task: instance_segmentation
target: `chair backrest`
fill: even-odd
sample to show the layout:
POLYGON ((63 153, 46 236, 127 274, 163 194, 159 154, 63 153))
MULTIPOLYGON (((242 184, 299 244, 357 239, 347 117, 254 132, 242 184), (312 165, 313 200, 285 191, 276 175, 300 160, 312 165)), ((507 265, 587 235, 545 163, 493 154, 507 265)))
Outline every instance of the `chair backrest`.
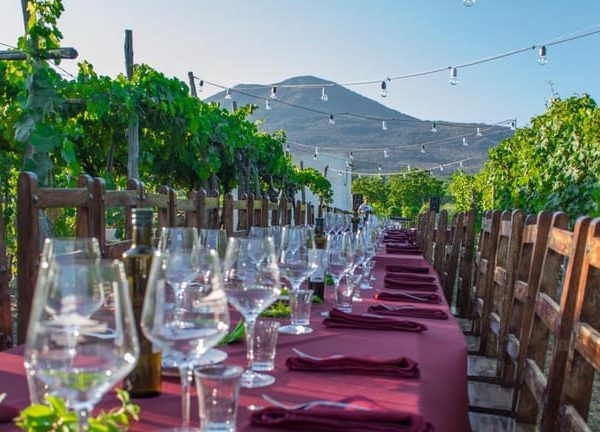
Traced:
POLYGON ((450 252, 445 260, 443 273, 439 276, 442 278, 442 285, 445 297, 449 305, 452 305, 456 283, 456 279, 461 245, 462 243, 463 233, 464 213, 459 213, 455 215, 453 226, 451 230, 451 243, 450 252))
POLYGON ((92 237, 93 229, 92 205, 93 203, 92 178, 88 176, 79 176, 77 188, 56 188, 38 187, 37 175, 30 172, 21 172, 18 179, 17 196, 17 279, 18 291, 17 314, 17 325, 18 343, 24 342, 26 334, 35 287, 43 239, 40 230, 40 220, 48 209, 55 209, 76 208, 76 216, 75 237, 92 237))
POLYGON ((514 285, 510 317, 508 321, 507 335, 501 342, 503 349, 500 353, 498 364, 502 383, 506 386, 513 385, 521 380, 524 359, 529 341, 529 332, 533 315, 534 299, 538 288, 547 241, 552 219, 552 213, 548 211, 543 211, 537 214, 531 214, 526 217, 523 229, 514 285))
POLYGON ((471 291, 472 303, 473 333, 481 335, 484 322, 487 323, 487 318, 484 314, 484 307, 487 308, 486 301, 488 298, 493 278, 493 274, 500 223, 501 212, 497 210, 489 210, 484 213, 479 239, 479 242, 475 261, 476 265, 474 278, 475 282, 474 286, 471 291))
POLYGON ((493 273, 491 283, 484 301, 482 317, 482 332, 480 342, 480 353, 484 354, 489 357, 495 357, 503 348, 499 342, 505 340, 507 332, 518 260, 524 222, 524 213, 520 210, 502 212, 500 222, 494 265, 490 269, 493 273))
POLYGON ((5 226, 2 198, 2 194, 0 194, 0 351, 10 348, 13 344, 13 339, 12 330, 13 332, 9 284, 11 277, 11 266, 9 258, 7 254, 6 235, 6 224, 5 226))
POLYGON ((438 276, 442 274, 448 239, 447 225, 448 219, 448 212, 445 210, 441 210, 439 213, 437 225, 435 232, 434 252, 433 265, 434 269, 438 272, 438 276))
POLYGON ((563 388, 559 412, 560 418, 559 425, 554 425, 556 430, 567 432, 584 431, 592 430, 587 426, 586 421, 592 400, 594 377, 596 371, 600 371, 600 314, 598 313, 600 304, 600 218, 595 218, 590 225, 576 300, 574 316, 574 329, 568 357, 567 371, 563 388))
POLYGON ((473 284, 473 275, 475 231, 474 231, 476 215, 475 209, 470 211, 463 213, 463 225, 464 225, 462 242, 460 249, 459 278, 460 284, 457 291, 457 296, 456 307, 459 317, 464 318, 468 316, 470 301, 470 291, 473 284))
POLYGON ((422 249, 422 253, 425 258, 430 264, 433 263, 433 250, 434 238, 435 224, 436 214, 433 210, 427 213, 425 225, 425 232, 424 245, 422 249))
POLYGON ((523 367, 522 380, 516 383, 519 387, 515 415, 518 422, 536 425, 538 414, 543 410, 541 430, 545 432, 553 431, 557 419, 560 402, 560 395, 566 371, 567 359, 573 324, 576 296, 580 278, 590 218, 582 217, 578 219, 572 232, 568 230, 568 218, 566 214, 558 212, 553 215, 552 224, 548 236, 542 269, 535 301, 529 344, 523 367), (548 377, 544 372, 547 366, 549 346, 552 352, 550 359, 548 377))

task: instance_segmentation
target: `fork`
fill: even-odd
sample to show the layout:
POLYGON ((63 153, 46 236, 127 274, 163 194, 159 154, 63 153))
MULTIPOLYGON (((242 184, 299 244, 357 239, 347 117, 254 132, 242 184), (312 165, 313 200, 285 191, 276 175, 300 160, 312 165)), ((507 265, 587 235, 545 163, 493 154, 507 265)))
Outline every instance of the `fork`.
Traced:
POLYGON ((333 355, 325 357, 318 357, 310 355, 299 350, 295 348, 292 348, 292 351, 301 357, 317 361, 332 359, 344 357, 344 355, 338 354, 333 355))
POLYGON ((410 294, 405 291, 402 291, 399 293, 406 297, 416 300, 420 302, 423 302, 424 300, 423 298, 415 296, 410 294))
POLYGON ((353 408, 359 410, 370 411, 370 409, 368 408, 350 403, 339 402, 323 400, 318 400, 312 401, 296 404, 289 404, 283 403, 272 398, 265 394, 262 394, 262 398, 273 405, 284 409, 291 410, 301 410, 311 408, 317 406, 325 406, 343 408, 353 408))

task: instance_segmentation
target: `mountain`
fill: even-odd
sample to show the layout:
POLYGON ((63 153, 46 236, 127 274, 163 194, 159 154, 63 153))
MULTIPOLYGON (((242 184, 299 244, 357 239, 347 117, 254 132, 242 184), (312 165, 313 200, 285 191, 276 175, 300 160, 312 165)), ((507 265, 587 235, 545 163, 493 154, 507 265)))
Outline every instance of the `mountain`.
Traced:
POLYGON ((383 172, 397 172, 407 166, 433 169, 436 176, 446 176, 459 166, 458 162, 440 171, 440 165, 453 163, 465 159, 464 168, 470 172, 477 172, 486 160, 488 149, 514 133, 506 126, 435 121, 437 132, 432 132, 432 121, 419 119, 389 108, 336 83, 312 76, 297 76, 275 84, 277 100, 270 99, 271 87, 257 84, 243 84, 233 87, 230 92, 232 100, 225 99, 226 91, 218 93, 205 100, 220 103, 223 107, 231 108, 233 100, 238 106, 253 104, 258 106, 251 119, 261 121, 259 129, 271 132, 280 129, 286 129, 292 153, 309 159, 317 146, 321 154, 329 154, 348 159, 349 152, 353 151, 353 171, 358 172, 377 172, 380 164, 383 172), (328 116, 334 114, 335 125, 330 124, 328 116), (328 98, 325 103, 321 98, 324 88, 328 98), (269 99, 271 109, 265 109, 265 99, 269 99), (382 119, 386 119, 387 130, 382 130, 382 119), (477 127, 482 132, 480 137, 476 136, 477 127), (467 140, 468 146, 463 145, 463 135, 467 140), (291 85, 301 85, 304 87, 287 87, 291 85), (388 149, 386 158, 383 148, 388 149), (423 144, 426 150, 422 154, 423 144))

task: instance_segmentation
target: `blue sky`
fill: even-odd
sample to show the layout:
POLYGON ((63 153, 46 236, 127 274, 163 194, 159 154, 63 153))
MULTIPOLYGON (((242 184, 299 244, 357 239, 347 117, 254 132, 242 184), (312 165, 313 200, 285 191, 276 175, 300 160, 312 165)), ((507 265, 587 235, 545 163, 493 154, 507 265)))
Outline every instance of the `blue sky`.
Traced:
MULTIPOLYGON (((91 61, 100 73, 114 75, 124 70, 123 51, 124 28, 134 30, 135 61, 149 64, 168 75, 187 80, 188 70, 228 85, 232 82, 275 82, 292 76, 309 74, 339 82, 378 79, 457 64, 546 41, 600 24, 600 0, 478 0, 472 8, 463 7, 461 0, 261 0, 251 1, 215 0, 64 0, 65 12, 60 22, 65 45, 77 48, 81 58, 91 61)), ((551 96, 549 80, 561 97, 587 92, 600 102, 600 33, 588 38, 547 48, 549 63, 542 67, 537 64, 537 53, 533 51, 479 66, 459 70, 460 83, 456 86, 448 85, 448 72, 393 82, 389 86, 389 97, 381 99, 378 84, 351 88, 392 108, 423 119, 492 123, 514 117, 523 125, 532 116, 543 112, 546 100, 551 96)), ((0 42, 14 43, 23 30, 19 0, 2 0, 0 11, 0 42)), ((66 61, 62 66, 74 72, 76 63, 66 61)))

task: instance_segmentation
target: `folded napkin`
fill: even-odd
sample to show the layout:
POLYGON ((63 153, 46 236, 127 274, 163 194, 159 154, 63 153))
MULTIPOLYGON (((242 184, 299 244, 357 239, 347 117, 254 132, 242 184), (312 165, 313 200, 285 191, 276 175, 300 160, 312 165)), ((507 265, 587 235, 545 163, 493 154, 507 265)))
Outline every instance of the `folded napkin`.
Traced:
POLYGON ((379 315, 393 316, 406 317, 435 319, 444 320, 448 319, 448 314, 444 311, 436 309, 427 308, 414 306, 415 307, 407 306, 401 306, 397 308, 387 306, 381 305, 373 305, 368 307, 368 312, 379 315))
POLYGON ((387 265, 385 268, 387 272, 410 273, 417 273, 422 274, 429 273, 429 267, 423 266, 418 266, 412 265, 406 264, 408 265, 387 265))
POLYGON ((438 304, 442 302, 440 295, 433 293, 425 293, 413 292, 409 293, 397 292, 378 292, 374 294, 374 298, 379 300, 386 301, 403 301, 410 302, 425 303, 438 304))
POLYGON ((320 360, 297 356, 286 359, 286 367, 291 370, 298 371, 325 372, 381 376, 397 378, 419 378, 419 370, 418 365, 414 360, 404 357, 386 360, 382 360, 347 356, 325 358, 320 360))
POLYGON ((363 329, 384 330, 393 330, 415 332, 421 332, 427 330, 426 326, 420 323, 404 320, 398 320, 391 318, 386 318, 370 317, 362 315, 356 315, 343 312, 333 308, 329 313, 329 317, 323 320, 324 325, 328 327, 353 328, 363 329))
POLYGON ((426 274, 409 272, 405 272, 387 271, 386 274, 386 278, 388 277, 392 278, 396 280, 407 281, 431 282, 435 282, 436 279, 435 276, 426 274))
POLYGON ((275 428, 292 431, 331 432, 346 432, 350 431, 371 432, 433 432, 435 428, 420 415, 397 411, 377 410, 370 411, 351 409, 343 409, 332 407, 319 406, 308 409, 302 410, 292 410, 276 407, 270 407, 251 413, 250 420, 253 425, 270 428, 275 428))
POLYGON ((386 253, 391 254, 401 254, 414 255, 418 255, 422 253, 423 252, 419 249, 405 248, 394 246, 390 244, 386 245, 386 253))
POLYGON ((392 276, 386 275, 384 278, 384 285, 386 289, 401 289, 406 290, 429 291, 435 291, 439 288, 435 283, 411 280, 406 280, 392 276))
POLYGON ((12 422, 13 419, 19 415, 19 409, 14 406, 4 403, 0 403, 0 424, 12 422))

